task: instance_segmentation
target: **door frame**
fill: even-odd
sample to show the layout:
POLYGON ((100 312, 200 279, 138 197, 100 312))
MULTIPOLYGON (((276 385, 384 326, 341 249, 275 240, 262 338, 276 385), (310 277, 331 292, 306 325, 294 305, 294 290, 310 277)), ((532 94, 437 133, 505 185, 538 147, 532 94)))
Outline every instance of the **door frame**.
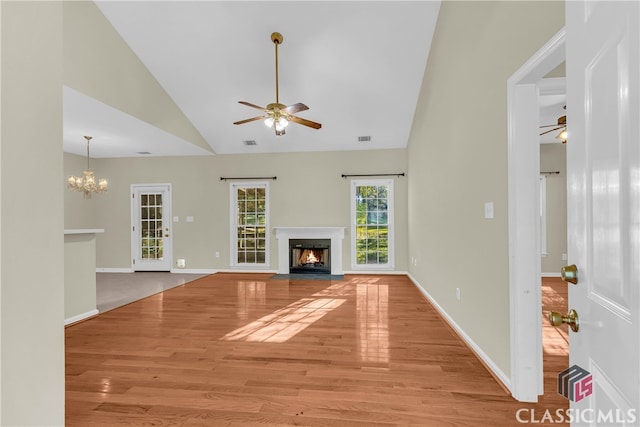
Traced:
POLYGON ((565 58, 565 29, 563 28, 517 70, 507 81, 508 171, 508 227, 509 261, 511 377, 509 387, 514 398, 523 402, 537 402, 544 389, 542 343, 540 229, 539 214, 540 210, 539 187, 540 160, 538 131, 539 127, 538 82, 547 74, 563 62, 565 58))
MULTIPOLYGON (((146 271, 144 270, 136 270, 136 267, 134 263, 135 255, 139 245, 136 238, 136 233, 133 226, 137 225, 137 213, 138 201, 135 201, 133 196, 137 189, 150 188, 148 189, 159 188, 168 192, 168 200, 163 201, 163 208, 165 205, 165 201, 168 206, 169 215, 165 215, 166 211, 163 211, 163 217, 169 225, 171 235, 168 246, 163 243, 163 256, 169 260, 168 269, 165 271, 172 271, 173 265, 173 239, 172 214, 172 188, 170 183, 155 183, 151 184, 131 184, 130 193, 133 195, 130 203, 130 213, 131 227, 130 225, 131 239, 130 243, 131 245, 131 271, 146 271)), ((166 270, 157 270, 161 272, 166 270)))

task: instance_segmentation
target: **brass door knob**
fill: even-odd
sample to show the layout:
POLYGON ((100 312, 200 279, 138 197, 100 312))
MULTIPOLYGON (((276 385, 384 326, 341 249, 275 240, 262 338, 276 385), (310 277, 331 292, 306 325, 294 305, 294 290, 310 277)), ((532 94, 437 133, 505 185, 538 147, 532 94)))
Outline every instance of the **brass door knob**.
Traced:
POLYGON ((576 284, 578 283, 578 270, 577 265, 573 264, 566 266, 562 267, 561 272, 561 276, 563 281, 565 281, 569 283, 576 284))
POLYGON ((164 237, 169 237, 169 234, 165 234, 164 237))
POLYGON ((554 326, 559 326, 563 324, 568 324, 573 332, 579 332, 579 317, 577 312, 572 308, 566 316, 564 316, 560 313, 555 311, 551 311, 548 316, 550 323, 554 326))

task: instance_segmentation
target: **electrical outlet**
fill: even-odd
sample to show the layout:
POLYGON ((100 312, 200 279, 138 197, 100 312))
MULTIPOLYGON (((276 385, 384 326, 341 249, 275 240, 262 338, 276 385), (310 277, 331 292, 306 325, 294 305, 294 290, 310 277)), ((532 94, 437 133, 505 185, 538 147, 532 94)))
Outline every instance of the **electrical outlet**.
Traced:
POLYGON ((220 252, 218 251, 215 252, 215 257, 218 258, 220 258, 220 252))
POLYGON ((461 299, 461 292, 460 288, 456 288, 456 298, 459 302, 461 299))
POLYGON ((567 261, 568 259, 568 257, 566 253, 563 253, 562 255, 562 259, 563 261, 567 261))

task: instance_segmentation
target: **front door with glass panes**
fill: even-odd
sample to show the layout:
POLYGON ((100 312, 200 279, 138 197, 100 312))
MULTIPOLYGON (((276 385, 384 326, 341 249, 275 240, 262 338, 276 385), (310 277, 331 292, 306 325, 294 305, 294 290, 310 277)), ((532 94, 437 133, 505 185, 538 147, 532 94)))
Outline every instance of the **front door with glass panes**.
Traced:
POLYGON ((169 184, 160 185, 132 185, 132 267, 134 271, 170 271, 172 267, 172 246, 171 241, 172 237, 171 222, 171 188, 169 184))
POLYGON ((256 183, 244 184, 232 183, 231 187, 232 203, 232 217, 234 221, 232 232, 232 264, 238 266, 263 266, 268 265, 268 241, 267 237, 268 223, 268 183, 256 183))

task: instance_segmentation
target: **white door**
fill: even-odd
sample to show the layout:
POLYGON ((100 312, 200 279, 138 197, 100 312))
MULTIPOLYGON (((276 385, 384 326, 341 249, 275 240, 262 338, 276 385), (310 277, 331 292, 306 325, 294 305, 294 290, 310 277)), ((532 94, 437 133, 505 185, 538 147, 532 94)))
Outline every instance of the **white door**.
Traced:
POLYGON ((570 366, 575 365, 587 372, 569 382, 574 392, 571 407, 581 415, 573 425, 640 425, 640 383, 640 321, 639 316, 640 294, 640 72, 639 64, 640 44, 640 3, 636 1, 566 1, 566 16, 567 109, 569 137, 567 142, 568 238, 569 262, 578 266, 578 284, 569 286, 569 305, 579 314, 579 331, 570 335, 570 366))
POLYGON ((172 267, 171 188, 169 184, 160 185, 132 185, 132 267, 134 271, 170 271, 172 267))

